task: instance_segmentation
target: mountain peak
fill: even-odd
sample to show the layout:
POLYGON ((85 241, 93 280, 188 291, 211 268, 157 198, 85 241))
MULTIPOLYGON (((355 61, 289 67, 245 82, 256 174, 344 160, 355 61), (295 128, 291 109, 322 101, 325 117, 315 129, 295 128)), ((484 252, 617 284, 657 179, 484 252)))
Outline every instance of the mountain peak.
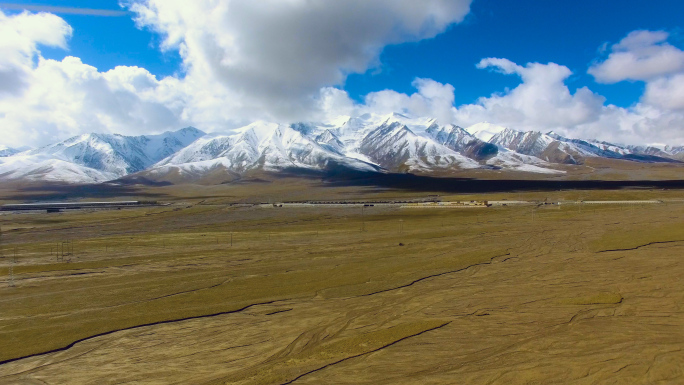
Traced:
POLYGON ((192 126, 156 135, 134 136, 99 133, 84 134, 34 150, 18 154, 0 146, 0 179, 60 180, 77 183, 100 182, 143 171, 152 176, 172 172, 197 176, 224 172, 236 175, 255 169, 277 171, 287 168, 325 169, 339 165, 359 170, 400 172, 415 171, 426 172, 475 168, 495 168, 540 173, 563 173, 553 168, 555 164, 581 164, 586 157, 599 157, 637 161, 661 162, 666 161, 678 162, 684 158, 684 146, 624 146, 593 140, 568 139, 554 132, 522 131, 486 122, 477 123, 465 129, 452 124, 440 125, 433 117, 411 117, 400 113, 383 114, 367 114, 353 117, 342 116, 323 123, 309 122, 286 124, 263 121, 257 121, 226 134, 207 134, 192 126))
POLYGON ((467 132, 481 140, 488 142, 497 134, 507 129, 507 127, 492 124, 488 122, 481 122, 465 128, 467 132))
POLYGON ((188 127, 183 128, 176 131, 173 133, 179 133, 187 135, 188 134, 192 134, 197 135, 197 134, 201 135, 205 135, 206 133, 192 126, 188 126, 188 127))
POLYGON ((17 148, 7 147, 9 146, 0 145, 0 157, 7 157, 22 153, 23 152, 31 150, 31 148, 26 146, 21 147, 17 148))

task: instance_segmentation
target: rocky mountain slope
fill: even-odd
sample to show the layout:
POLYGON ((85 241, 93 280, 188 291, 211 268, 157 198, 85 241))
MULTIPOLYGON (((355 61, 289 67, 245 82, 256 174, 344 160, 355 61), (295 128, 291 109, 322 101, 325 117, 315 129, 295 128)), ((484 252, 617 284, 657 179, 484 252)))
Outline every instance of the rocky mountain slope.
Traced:
POLYGON ((30 150, 30 147, 14 148, 1 145, 0 146, 0 157, 6 157, 15 155, 20 153, 26 151, 30 150))
POLYGON ((206 134, 192 127, 188 127, 174 132, 166 132, 160 135, 130 136, 103 134, 87 134, 73 137, 61 142, 0 159, 0 178, 72 182, 73 183, 90 183, 106 181, 144 170, 165 157, 175 153, 206 134))
POLYGON ((429 117, 412 118, 397 113, 388 115, 367 114, 355 117, 343 116, 324 123, 279 124, 258 121, 225 134, 208 134, 191 127, 158 135, 132 136, 105 134, 86 134, 37 149, 24 151, 0 147, 0 180, 22 179, 76 183, 96 183, 133 175, 153 179, 174 175, 176 179, 195 179, 210 175, 239 175, 255 170, 271 172, 305 170, 326 170, 342 168, 364 171, 429 173, 450 170, 488 169, 553 174, 562 174, 568 166, 583 164, 587 158, 595 157, 644 162, 681 162, 684 158, 684 146, 624 146, 599 141, 567 138, 555 133, 525 132, 484 122, 465 128, 454 125, 441 125, 429 117))

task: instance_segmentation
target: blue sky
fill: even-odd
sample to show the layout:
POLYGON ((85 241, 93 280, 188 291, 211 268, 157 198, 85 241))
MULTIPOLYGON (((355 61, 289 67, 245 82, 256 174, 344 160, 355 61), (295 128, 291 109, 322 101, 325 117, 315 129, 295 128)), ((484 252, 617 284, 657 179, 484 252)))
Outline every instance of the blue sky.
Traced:
POLYGON ((520 79, 490 73, 475 68, 475 64, 485 57, 503 57, 520 64, 531 62, 554 62, 568 67, 575 73, 569 82, 570 89, 587 86, 606 97, 608 102, 625 107, 637 101, 643 90, 643 84, 639 82, 623 82, 607 86, 598 84, 586 72, 590 63, 600 56, 599 49, 604 43, 615 44, 629 32, 641 29, 670 31, 675 44, 684 45, 681 29, 684 12, 684 1, 670 0, 620 0, 616 1, 600 0, 547 1, 527 0, 475 0, 465 22, 451 27, 448 31, 431 40, 386 47, 382 55, 383 68, 379 74, 373 75, 373 71, 362 75, 352 75, 345 86, 354 95, 364 94, 384 87, 408 93, 412 77, 424 77, 451 84, 456 88, 456 104, 472 103, 475 99, 517 85, 520 79))
POLYGON ((684 141, 684 81, 684 1, 672 0, 514 0, 403 0, 293 1, 263 0, 259 2, 236 0, 207 1, 127 0, 124 7, 116 0, 0 0, 1 21, 11 27, 0 31, 0 40, 16 57, 4 59, 7 72, 17 89, 0 86, 0 123, 10 132, 9 143, 47 141, 82 132, 152 133, 192 124, 207 131, 226 131, 257 119, 283 121, 326 119, 337 114, 396 111, 437 116, 439 121, 465 126, 484 120, 522 130, 555 131, 574 137, 590 137, 627 143, 684 141), (56 15, 40 22, 39 9, 56 15), (32 13, 21 19, 22 6, 32 13), (93 8, 110 16, 94 16, 93 8), (56 60, 41 65, 40 58, 56 60), (3 92, 15 99, 1 99, 3 92), (64 60, 69 55, 79 60, 64 60))
MULTIPOLYGON (((173 51, 162 52, 159 46, 161 39, 158 35, 146 30, 136 28, 132 13, 126 12, 121 16, 117 17, 105 16, 81 15, 64 12, 56 12, 59 16, 68 22, 73 28, 73 35, 69 41, 68 50, 46 47, 40 48, 44 57, 60 60, 66 55, 78 56, 86 63, 94 66, 103 72, 120 65, 145 67, 157 76, 172 75, 180 70, 180 58, 177 52, 173 51)), ((3 2, 19 5, 52 6, 123 11, 117 0, 54 0, 52 1, 13 1, 3 2)), ((19 9, 6 12, 18 13, 19 9)))
MULTIPOLYGON (((608 85, 599 84, 586 72, 591 62, 601 56, 600 47, 605 43, 614 44, 632 30, 665 30, 671 33, 671 43, 684 47, 684 36, 681 31, 684 2, 676 0, 575 0, 571 1, 505 0, 476 0, 472 3, 471 12, 463 23, 450 26, 447 31, 431 39, 385 47, 381 55, 381 66, 360 74, 351 74, 342 87, 357 101, 370 92, 387 89, 408 93, 412 91, 411 81, 417 77, 428 78, 455 86, 455 105, 472 103, 479 97, 514 87, 521 81, 517 78, 476 69, 475 64, 485 57, 505 57, 517 63, 538 62, 542 63, 555 62, 569 67, 574 74, 567 83, 571 89, 586 86, 605 97, 609 103, 627 108, 638 100, 644 89, 643 83, 626 81, 608 85)), ((165 76, 180 72, 181 61, 177 51, 160 51, 161 38, 150 30, 136 28, 130 14, 120 17, 104 17, 57 13, 75 29, 67 52, 61 49, 43 48, 43 56, 60 60, 67 54, 79 57, 86 63, 105 71, 120 65, 144 67, 157 76, 165 76)), ((122 10, 117 0, 85 0, 35 1, 26 0, 10 2, 16 4, 122 10)))

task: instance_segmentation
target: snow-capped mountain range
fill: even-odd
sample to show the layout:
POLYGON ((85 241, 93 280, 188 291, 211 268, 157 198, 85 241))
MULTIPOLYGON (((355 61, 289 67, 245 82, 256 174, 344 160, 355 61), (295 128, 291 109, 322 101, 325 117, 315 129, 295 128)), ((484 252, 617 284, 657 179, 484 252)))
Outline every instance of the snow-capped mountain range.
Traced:
POLYGON ((22 179, 40 181, 57 181, 75 183, 94 183, 116 179, 126 175, 144 170, 165 158, 184 148, 206 134, 192 127, 188 127, 175 132, 167 132, 159 135, 139 136, 128 136, 104 134, 85 134, 37 149, 25 151, 9 156, 0 158, 0 179, 22 179))
POLYGON ((18 154, 25 151, 30 150, 30 147, 13 148, 1 145, 0 146, 0 157, 6 157, 18 154))
POLYGON ((96 183, 118 179, 130 175, 143 175, 148 178, 161 178, 170 174, 196 178, 212 173, 243 174, 252 170, 277 171, 302 169, 319 170, 342 167, 363 171, 388 172, 429 172, 471 169, 492 169, 551 174, 563 174, 564 165, 581 165, 589 156, 647 162, 678 162, 684 160, 684 146, 672 147, 625 146, 592 140, 569 139, 554 133, 524 132, 483 122, 464 128, 453 125, 441 125, 431 118, 412 118, 399 114, 381 115, 367 114, 357 117, 341 117, 325 123, 279 124, 259 121, 225 134, 207 134, 193 127, 158 135, 132 136, 105 134, 85 134, 34 150, 0 147, 0 180, 56 181, 74 183, 96 183))

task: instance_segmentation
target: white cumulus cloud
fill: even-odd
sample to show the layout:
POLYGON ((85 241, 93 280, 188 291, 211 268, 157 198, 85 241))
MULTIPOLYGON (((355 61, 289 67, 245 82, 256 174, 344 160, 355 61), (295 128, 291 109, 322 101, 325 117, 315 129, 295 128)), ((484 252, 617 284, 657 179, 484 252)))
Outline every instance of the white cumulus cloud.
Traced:
POLYGON ((584 87, 580 88, 573 94, 564 82, 572 73, 567 67, 553 63, 544 64, 538 63, 529 63, 524 67, 503 58, 484 58, 477 64, 477 68, 494 70, 506 74, 517 75, 522 79, 522 83, 511 91, 480 98, 475 104, 458 107, 455 118, 462 123, 472 124, 484 120, 520 129, 549 130, 562 130, 597 119, 605 99, 584 87))
POLYGON ((612 51, 606 59, 596 63, 590 67, 588 72, 595 77, 597 81, 604 83, 613 83, 625 80, 638 80, 647 81, 684 71, 684 52, 666 42, 670 34, 663 31, 653 31, 639 30, 630 33, 618 43, 612 46, 612 51))
POLYGON ((647 83, 645 91, 642 100, 648 104, 660 107, 666 110, 680 110, 684 111, 684 73, 680 73, 669 77, 664 77, 656 79, 647 83))
POLYGON ((605 104, 605 98, 586 87, 571 90, 566 83, 572 74, 568 67, 554 63, 516 63, 504 58, 484 58, 475 67, 520 78, 519 86, 479 98, 471 104, 454 106, 454 86, 419 77, 412 84, 417 91, 407 94, 388 89, 367 94, 361 104, 354 101, 342 88, 349 73, 361 73, 379 65, 380 52, 388 45, 431 38, 466 17, 472 0, 356 0, 336 1, 314 0, 265 0, 261 1, 215 0, 129 0, 124 4, 135 13, 138 26, 151 29, 163 36, 162 50, 178 50, 183 60, 179 75, 159 78, 143 68, 122 66, 104 72, 70 55, 61 60, 47 60, 40 54, 41 45, 66 49, 73 30, 61 17, 46 13, 0 14, 0 124, 4 146, 41 145, 85 132, 152 133, 192 125, 207 131, 223 131, 260 119, 276 121, 323 120, 338 116, 396 112, 437 118, 441 122, 465 126, 485 121, 522 130, 555 131, 571 136, 640 144, 656 142, 684 143, 684 51, 668 43, 669 35, 661 31, 634 31, 610 48, 603 60, 595 62, 588 71, 600 82, 643 81, 647 84, 640 101, 628 109, 605 104))
POLYGON ((175 83, 172 78, 159 81, 145 69, 134 67, 118 67, 106 72, 99 72, 96 68, 85 64, 75 57, 67 57, 61 61, 40 59, 31 72, 31 81, 19 98, 0 98, 4 139, 10 143, 28 143, 40 145, 86 132, 112 132, 126 134, 140 134, 142 128, 144 132, 177 129, 182 123, 179 119, 183 106, 182 100, 176 100, 177 89, 168 83, 175 83))
POLYGON ((684 51, 668 43, 669 34, 662 31, 633 31, 612 48, 613 52, 604 61, 594 64, 588 71, 600 82, 612 83, 625 80, 640 81, 646 82, 645 92, 641 99, 642 103, 667 111, 678 110, 684 110, 684 51))
POLYGON ((394 112, 405 113, 417 116, 428 116, 436 118, 440 123, 451 123, 453 119, 454 87, 449 84, 443 84, 430 79, 416 78, 412 84, 417 90, 415 94, 408 95, 391 90, 385 90, 368 94, 365 98, 365 106, 361 107, 362 112, 371 112, 385 114, 394 112))
MULTIPOLYGON (((596 62, 587 71, 600 82, 611 83, 628 80, 646 82, 645 90, 639 102, 629 109, 630 118, 621 118, 632 123, 628 129, 623 128, 622 132, 634 141, 639 140, 645 141, 654 140, 663 142, 674 141, 679 144, 684 143, 684 51, 668 43, 669 33, 662 31, 637 30, 630 33, 618 43, 612 46, 611 52, 605 60, 596 62)), ((606 121, 606 125, 610 126, 612 122, 606 121)))
POLYGON ((379 55, 386 45, 431 38, 444 31, 450 24, 461 21, 469 11, 470 0, 352 0, 338 1, 316 0, 272 0, 252 1, 230 0, 223 1, 201 0, 191 2, 180 0, 133 0, 125 3, 136 14, 138 25, 150 28, 164 36, 164 49, 179 49, 186 72, 185 80, 191 88, 198 105, 190 108, 191 115, 211 116, 215 104, 223 100, 223 111, 213 111, 216 121, 239 118, 292 119, 307 117, 316 103, 321 87, 341 86, 349 73, 361 73, 379 64, 379 55), (207 89, 212 93, 203 96, 202 91, 207 89))
MULTIPOLYGON (((573 74, 567 67, 554 63, 529 63, 523 66, 504 58, 486 58, 475 64, 477 68, 491 70, 502 74, 520 76, 521 82, 517 87, 480 98, 474 103, 453 107, 454 87, 428 79, 416 79, 413 84, 418 91, 410 95, 390 90, 371 93, 365 98, 364 103, 355 106, 355 113, 374 112, 379 113, 400 112, 411 115, 439 117, 442 123, 453 123, 464 127, 484 121, 521 130, 529 130, 545 132, 552 131, 571 137, 597 139, 626 144, 684 143, 684 115, 676 110, 681 104, 673 104, 669 110, 642 101, 627 109, 605 103, 605 98, 584 87, 571 91, 565 82, 573 74)), ((662 89, 661 93, 669 95, 668 103, 681 101, 672 90, 662 89)), ((344 100, 349 97, 342 91, 337 90, 336 100, 344 100)), ((648 85, 671 86, 672 81, 661 84, 656 81, 648 85)), ((655 93, 650 97, 648 87, 644 99, 655 98, 655 93)))
POLYGON ((33 59, 38 52, 38 45, 66 48, 67 40, 72 35, 72 28, 62 19, 52 14, 44 13, 35 14, 23 13, 13 16, 7 16, 0 10, 0 97, 4 94, 16 96, 22 92, 31 80, 31 72, 33 59))
POLYGON ((41 45, 65 48, 73 30, 63 19, 51 14, 26 12, 14 15, 6 15, 0 11, 0 122, 4 145, 41 145, 85 132, 114 132, 126 134, 176 129, 182 124, 182 112, 185 104, 183 91, 174 77, 160 80, 143 68, 120 66, 106 72, 99 72, 96 68, 83 63, 79 58, 68 56, 60 61, 43 59, 39 49, 41 45))
MULTIPOLYGON (((544 64, 532 63, 521 66, 506 59, 496 58, 485 58, 476 65, 481 69, 489 69, 506 74, 514 74, 521 77, 522 83, 512 90, 478 99, 477 103, 461 106, 455 109, 455 122, 464 125, 485 121, 522 130, 548 131, 552 130, 571 137, 600 139, 620 143, 635 144, 670 143, 679 144, 684 143, 684 116, 679 110, 682 106, 682 79, 679 75, 667 76, 676 66, 671 64, 658 68, 647 65, 640 67, 639 63, 626 66, 632 71, 630 79, 636 80, 638 76, 651 79, 654 74, 661 75, 649 81, 641 101, 628 108, 623 108, 605 103, 605 98, 586 87, 579 88, 573 94, 565 83, 572 73, 567 67, 553 63, 544 64)), ((648 45, 662 47, 663 35, 659 33, 645 33, 639 31, 630 34, 612 49, 622 53, 631 48, 638 49, 643 60, 643 53, 649 51, 657 55, 658 49, 648 50, 648 45)), ((599 71, 593 66, 590 72, 596 76, 599 71)))
POLYGON ((669 34, 663 31, 647 31, 642 30, 632 32, 612 47, 612 51, 605 60, 596 63, 590 67, 588 72, 594 76, 598 82, 613 83, 626 80, 635 81, 644 81, 646 85, 645 91, 641 99, 642 103, 667 111, 676 110, 684 110, 684 51, 668 43, 669 34))
POLYGON ((321 118, 334 107, 341 112, 351 112, 355 105, 334 86, 342 85, 348 73, 361 72, 379 64, 379 54, 386 45, 430 38, 442 32, 451 24, 462 20, 469 10, 471 0, 430 0, 419 2, 408 0, 353 0, 341 2, 298 0, 233 1, 229 0, 177 1, 136 0, 125 3, 135 14, 138 24, 164 35, 163 49, 179 51, 183 61, 181 75, 159 79, 144 68, 120 66, 104 73, 75 57, 68 56, 61 60, 45 60, 40 53, 40 46, 66 48, 73 29, 62 18, 46 13, 0 14, 0 123, 4 129, 3 145, 41 145, 73 135, 89 132, 113 132, 135 134, 158 132, 191 124, 208 131, 226 130, 258 119, 282 121, 321 118))
POLYGON ((418 91, 410 95, 389 90, 370 93, 365 97, 363 105, 357 105, 357 113, 371 112, 382 113, 399 112, 416 116, 429 116, 437 118, 441 123, 452 123, 465 127, 480 122, 485 121, 522 130, 571 132, 581 125, 598 121, 604 110, 604 98, 583 87, 572 93, 565 82, 572 73, 567 67, 553 63, 544 64, 532 63, 522 66, 504 58, 485 58, 475 65, 479 69, 489 69, 502 74, 519 76, 522 82, 513 89, 479 98, 475 103, 454 107, 455 88, 449 84, 443 84, 431 79, 416 79, 412 84, 418 91))

